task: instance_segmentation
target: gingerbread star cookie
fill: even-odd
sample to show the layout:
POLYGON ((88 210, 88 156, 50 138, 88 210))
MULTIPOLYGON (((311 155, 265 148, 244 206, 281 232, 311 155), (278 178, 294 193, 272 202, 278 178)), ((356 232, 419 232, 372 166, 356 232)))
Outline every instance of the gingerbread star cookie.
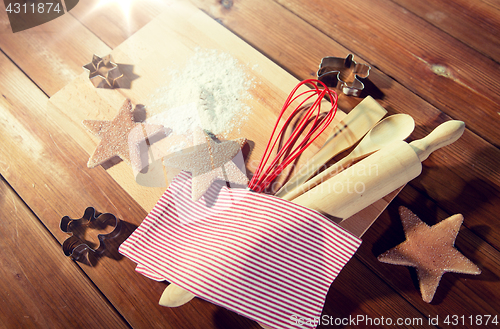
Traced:
POLYGON ((232 160, 238 153, 246 142, 244 138, 217 143, 203 131, 195 132, 194 140, 196 144, 203 140, 206 142, 196 145, 190 148, 183 150, 182 154, 172 156, 165 159, 165 165, 188 171, 192 173, 192 201, 198 201, 215 180, 223 180, 233 184, 244 185, 248 185, 248 177, 236 165, 232 160))
POLYGON ((418 275, 421 294, 424 301, 430 303, 432 300, 443 274, 447 272, 451 272, 469 274, 480 274, 481 270, 454 247, 455 240, 463 220, 463 216, 459 214, 454 215, 432 226, 429 226, 418 218, 415 214, 405 207, 400 207, 399 211, 406 237, 406 241, 380 255, 377 260, 385 263, 415 267, 418 275))
POLYGON ((88 130, 101 139, 89 160, 87 164, 88 168, 93 168, 104 163, 115 156, 119 157, 130 164, 135 167, 140 167, 140 144, 145 142, 149 138, 155 136, 160 133, 164 133, 164 127, 160 125, 147 124, 135 122, 133 118, 133 109, 131 101, 128 98, 123 104, 117 116, 112 121, 92 120, 84 120, 83 124, 88 130))

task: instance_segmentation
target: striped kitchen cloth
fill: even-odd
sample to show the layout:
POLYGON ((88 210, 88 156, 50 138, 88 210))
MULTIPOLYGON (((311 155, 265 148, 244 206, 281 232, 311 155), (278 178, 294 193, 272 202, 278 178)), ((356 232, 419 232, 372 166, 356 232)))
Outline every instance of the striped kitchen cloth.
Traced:
POLYGON ((119 248, 119 252, 138 264, 136 271, 154 280, 174 283, 197 296, 273 328, 315 328, 318 323, 329 287, 344 266, 355 253, 362 241, 317 212, 273 196, 257 193, 244 189, 228 189, 223 182, 215 182, 204 196, 195 203, 191 198, 191 174, 182 171, 174 180, 144 221, 119 248))

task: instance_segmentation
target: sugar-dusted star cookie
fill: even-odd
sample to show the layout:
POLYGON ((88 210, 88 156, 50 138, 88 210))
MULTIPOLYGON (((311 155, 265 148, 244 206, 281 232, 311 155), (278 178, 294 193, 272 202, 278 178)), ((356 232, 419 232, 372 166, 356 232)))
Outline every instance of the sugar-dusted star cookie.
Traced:
POLYGON ((84 120, 83 124, 88 130, 101 139, 89 160, 87 164, 88 168, 93 168, 104 163, 116 155, 136 168, 140 166, 139 144, 144 142, 148 138, 164 132, 164 127, 159 125, 139 123, 134 121, 133 116, 133 109, 131 101, 128 98, 123 104, 117 116, 112 121, 92 120, 84 120))
POLYGON ((405 207, 400 207, 399 211, 406 237, 406 241, 380 255, 377 260, 385 263, 415 267, 418 275, 420 288, 423 300, 428 303, 431 302, 441 279, 442 275, 446 272, 451 272, 469 274, 480 274, 481 270, 454 247, 455 240, 463 220, 463 216, 459 214, 454 215, 432 226, 429 226, 423 222, 413 213, 405 207))
POLYGON ((238 153, 246 142, 245 138, 234 140, 225 141, 217 143, 207 134, 201 130, 194 133, 194 146, 182 151, 182 154, 172 156, 165 159, 165 165, 191 172, 192 176, 192 200, 197 201, 206 192, 213 182, 220 179, 238 185, 247 185, 249 181, 247 177, 232 160, 238 153))

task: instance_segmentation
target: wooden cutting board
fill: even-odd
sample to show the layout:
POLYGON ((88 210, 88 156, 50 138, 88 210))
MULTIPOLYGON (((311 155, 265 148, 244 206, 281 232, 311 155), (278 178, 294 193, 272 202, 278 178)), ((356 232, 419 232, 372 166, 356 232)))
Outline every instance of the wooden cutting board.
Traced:
MULTIPOLYGON (((289 93, 299 81, 228 30, 188 2, 171 0, 168 9, 112 51, 113 61, 125 69, 125 82, 130 81, 129 87, 112 89, 95 88, 88 78, 88 73, 82 69, 81 75, 49 99, 47 106, 47 114, 85 150, 91 155, 99 140, 86 130, 82 123, 84 119, 110 120, 116 115, 125 98, 130 98, 133 104, 141 104, 147 107, 152 95, 158 87, 165 84, 169 77, 168 70, 182 68, 198 49, 212 49, 232 55, 245 67, 245 72, 254 83, 250 91, 252 98, 246 101, 251 110, 247 120, 240 128, 229 134, 228 139, 244 137, 250 140, 251 152, 245 154, 247 170, 253 172, 264 150, 280 109, 289 93)), ((124 162, 120 162, 105 169, 101 167, 93 170, 105 170, 147 211, 151 210, 164 191, 164 187, 145 187, 136 183, 134 175, 129 165, 124 162)), ((386 197, 344 222, 354 234, 360 236, 381 213, 398 192, 386 197)), ((324 139, 318 139, 303 155, 298 162, 298 166, 318 150, 324 139)), ((339 113, 337 119, 342 119, 343 113, 339 113)), ((95 54, 102 57, 108 54, 95 54)))

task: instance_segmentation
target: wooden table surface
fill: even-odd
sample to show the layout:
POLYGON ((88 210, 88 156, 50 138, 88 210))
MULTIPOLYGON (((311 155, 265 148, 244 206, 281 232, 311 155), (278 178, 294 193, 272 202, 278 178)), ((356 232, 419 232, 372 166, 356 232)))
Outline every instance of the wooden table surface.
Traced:
MULTIPOLYGON (((441 123, 451 119, 464 120, 467 130, 459 141, 434 153, 423 164, 423 173, 408 184, 363 237, 363 244, 332 285, 323 311, 324 321, 319 328, 329 328, 342 321, 345 327, 365 327, 369 317, 377 327, 387 326, 387 319, 401 319, 418 327, 447 327, 455 321, 471 326, 481 319, 483 328, 488 315, 500 317, 500 176, 498 168, 500 163, 500 86, 497 81, 500 74, 500 5, 497 1, 431 0, 354 0, 346 2, 321 0, 192 0, 195 5, 292 75, 301 80, 314 77, 321 57, 354 54, 355 60, 372 66, 365 92, 376 98, 390 113, 408 113, 415 119, 416 129, 410 139, 420 139, 441 123), (397 211, 400 204, 409 207, 430 225, 458 212, 466 217, 455 246, 482 269, 480 276, 449 273, 444 275, 433 301, 429 304, 422 302, 414 269, 379 263, 375 257, 405 239, 397 211)), ((0 192, 0 328, 259 328, 257 323, 197 298, 176 310, 158 306, 158 299, 167 283, 152 281, 136 273, 134 263, 117 255, 101 258, 94 268, 72 261, 62 253, 61 244, 68 236, 59 229, 61 216, 80 214, 90 204, 101 211, 114 213, 125 222, 129 232, 139 225, 147 212, 101 168, 87 169, 88 154, 44 111, 48 98, 79 76, 93 54, 107 54, 167 8, 167 3, 159 0, 133 1, 127 19, 114 1, 82 0, 72 11, 50 22, 22 32, 11 33, 4 6, 0 5, 0 192)), ((340 107, 361 100, 341 96, 340 107)), ((496 327, 491 318, 488 327, 496 327)))

